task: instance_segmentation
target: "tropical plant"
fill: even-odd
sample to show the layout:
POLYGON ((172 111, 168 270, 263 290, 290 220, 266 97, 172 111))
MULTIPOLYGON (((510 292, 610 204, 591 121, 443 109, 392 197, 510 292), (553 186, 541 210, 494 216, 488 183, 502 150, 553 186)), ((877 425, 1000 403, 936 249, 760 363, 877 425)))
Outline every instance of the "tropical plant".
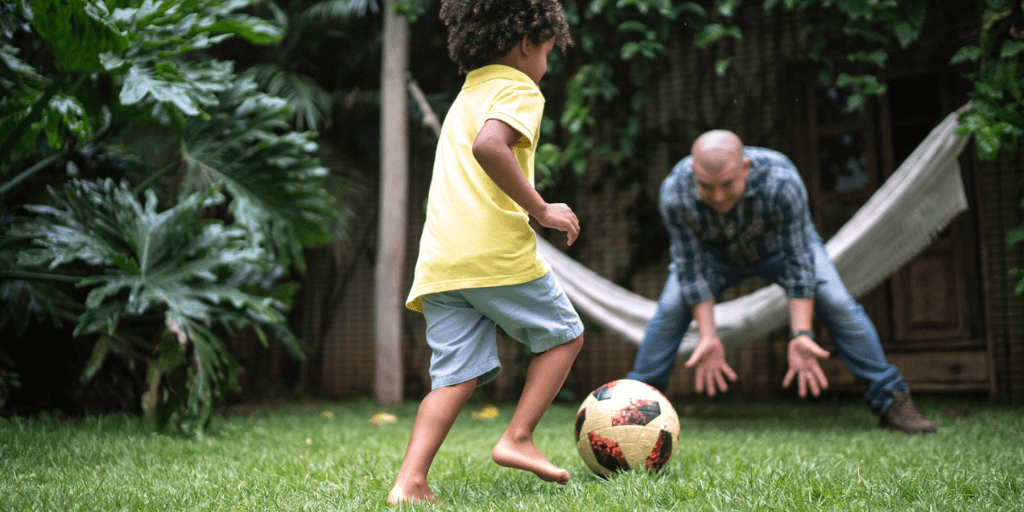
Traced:
MULTIPOLYGON (((964 46, 952 57, 951 64, 971 64, 976 67, 965 76, 972 82, 971 107, 962 117, 958 133, 974 133, 980 158, 991 160, 997 158, 1001 151, 1015 151, 1024 132, 1024 2, 1017 3, 1009 0, 987 0, 980 6, 982 23, 977 43, 964 46)), ((1007 244, 1012 247, 1024 241, 1024 223, 1007 232, 1007 244)), ((1010 275, 1020 278, 1015 287, 1016 294, 1024 293, 1024 270, 1012 269, 1010 275)), ((1024 209, 1024 198, 1020 205, 1024 209)))
POLYGON ((273 24, 243 12, 250 0, 38 0, 0 6, 0 27, 9 37, 0 42, 0 175, 0 197, 8 214, 4 223, 0 270, 5 278, 0 326, 11 323, 19 333, 29 329, 28 320, 75 323, 74 337, 93 343, 93 356, 82 372, 83 382, 95 376, 111 352, 142 368, 145 389, 142 406, 151 422, 199 433, 207 424, 215 404, 235 386, 239 367, 225 340, 241 329, 252 329, 264 343, 277 339, 298 357, 302 346, 288 328, 284 315, 296 286, 287 279, 292 270, 305 271, 302 248, 327 242, 340 212, 322 185, 329 171, 317 159, 318 144, 312 133, 292 131, 288 122, 293 113, 284 100, 259 91, 252 72, 235 74, 232 62, 208 57, 214 45, 236 35, 258 45, 276 42, 282 34, 273 24))
MULTIPOLYGON (((332 105, 341 91, 331 90, 331 84, 325 83, 324 70, 319 68, 316 61, 307 56, 323 48, 344 46, 349 42, 351 33, 365 28, 365 18, 381 11, 376 0, 324 0, 312 3, 295 0, 277 3, 267 0, 256 7, 269 13, 273 24, 284 34, 251 69, 260 88, 269 94, 284 98, 294 114, 293 122, 297 128, 318 131, 330 126, 332 105)), ((335 66, 345 65, 339 62, 335 66)))

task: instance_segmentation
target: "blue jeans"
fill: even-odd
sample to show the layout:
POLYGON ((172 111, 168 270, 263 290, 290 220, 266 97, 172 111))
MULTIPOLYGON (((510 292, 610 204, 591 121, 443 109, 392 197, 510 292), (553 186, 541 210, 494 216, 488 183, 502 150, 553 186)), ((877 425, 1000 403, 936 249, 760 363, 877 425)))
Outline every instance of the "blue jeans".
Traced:
MULTIPOLYGON (((897 367, 887 364, 876 329, 862 307, 849 293, 840 278, 819 237, 815 234, 812 238, 813 256, 818 285, 814 300, 815 317, 821 319, 828 331, 841 359, 857 380, 868 384, 865 399, 874 414, 881 415, 891 405, 893 392, 907 388, 897 367)), ((693 317, 692 309, 683 302, 678 274, 670 272, 653 317, 647 324, 643 341, 636 356, 633 371, 629 373, 628 378, 645 382, 663 391, 667 387, 680 344, 693 317)), ((708 254, 708 260, 716 278, 709 284, 715 296, 753 274, 774 282, 782 269, 782 258, 769 258, 752 267, 741 267, 721 262, 708 254)))

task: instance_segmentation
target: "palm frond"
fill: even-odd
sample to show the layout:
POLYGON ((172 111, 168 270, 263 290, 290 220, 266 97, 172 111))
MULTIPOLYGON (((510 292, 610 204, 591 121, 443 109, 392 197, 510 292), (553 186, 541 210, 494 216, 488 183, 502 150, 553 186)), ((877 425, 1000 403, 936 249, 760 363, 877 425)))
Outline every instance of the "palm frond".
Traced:
POLYGON ((325 0, 308 7, 299 17, 305 21, 346 21, 354 17, 364 18, 368 13, 377 14, 379 11, 379 6, 375 0, 325 0))
POLYGON ((327 117, 330 113, 333 101, 332 95, 325 91, 317 82, 307 75, 288 70, 276 64, 269 63, 253 66, 254 77, 261 89, 270 95, 280 97, 286 100, 288 106, 294 114, 294 122, 298 130, 308 130, 317 131, 329 124, 327 117))

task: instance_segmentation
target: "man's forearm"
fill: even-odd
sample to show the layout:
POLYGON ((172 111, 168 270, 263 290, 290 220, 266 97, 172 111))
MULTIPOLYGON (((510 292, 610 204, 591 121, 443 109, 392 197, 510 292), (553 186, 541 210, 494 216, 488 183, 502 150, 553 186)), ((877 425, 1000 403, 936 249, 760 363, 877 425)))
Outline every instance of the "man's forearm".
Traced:
POLYGON ((812 329, 813 313, 813 299, 788 299, 788 306, 790 314, 791 331, 809 330, 812 329))
POLYGON ((700 340, 711 338, 718 339, 717 331, 714 319, 714 299, 709 299, 693 307, 693 315, 697 323, 700 340))

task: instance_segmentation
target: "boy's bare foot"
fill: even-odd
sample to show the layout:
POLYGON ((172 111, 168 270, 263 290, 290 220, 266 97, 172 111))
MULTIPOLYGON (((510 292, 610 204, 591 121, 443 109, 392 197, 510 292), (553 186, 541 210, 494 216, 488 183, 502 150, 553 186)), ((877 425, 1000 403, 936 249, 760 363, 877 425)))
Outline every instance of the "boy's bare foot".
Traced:
POLYGON ((494 447, 492 451, 493 461, 502 466, 532 472, 545 481, 556 482, 562 485, 566 485, 570 479, 567 471, 552 464, 535 445, 532 440, 522 441, 516 441, 503 436, 494 447))
POLYGON ((431 490, 427 484, 409 486, 408 488, 402 487, 397 482, 387 497, 387 503, 390 505, 397 505, 403 503, 428 502, 436 502, 437 497, 431 490))

